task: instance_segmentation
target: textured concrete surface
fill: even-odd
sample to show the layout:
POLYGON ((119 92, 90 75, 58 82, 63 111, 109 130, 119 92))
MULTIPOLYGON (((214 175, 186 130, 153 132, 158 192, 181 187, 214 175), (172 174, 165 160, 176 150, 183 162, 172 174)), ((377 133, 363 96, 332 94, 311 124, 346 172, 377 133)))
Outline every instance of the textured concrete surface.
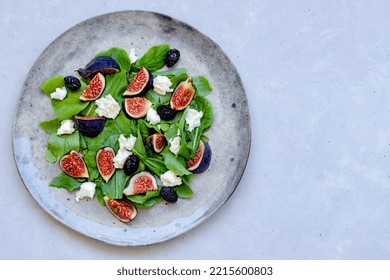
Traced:
POLYGON ((1 75, 0 91, 2 96, 1 125, 1 184, 2 210, 0 214, 0 235, 3 241, 0 250, 0 259, 265 259, 388 259, 390 255, 390 132, 388 119, 390 115, 390 40, 389 1, 379 1, 254 1, 153 1, 49 1, 31 2, 17 1, 0 1, 1 75), (252 137, 252 149, 246 171, 238 188, 227 204, 203 224, 185 235, 162 244, 138 248, 119 248, 103 244, 74 232, 55 221, 40 208, 24 187, 17 172, 12 155, 12 125, 19 93, 27 73, 35 60, 48 44, 62 33, 82 20, 105 12, 132 9, 160 12, 187 22, 217 42, 236 65, 246 89, 251 113, 252 137))

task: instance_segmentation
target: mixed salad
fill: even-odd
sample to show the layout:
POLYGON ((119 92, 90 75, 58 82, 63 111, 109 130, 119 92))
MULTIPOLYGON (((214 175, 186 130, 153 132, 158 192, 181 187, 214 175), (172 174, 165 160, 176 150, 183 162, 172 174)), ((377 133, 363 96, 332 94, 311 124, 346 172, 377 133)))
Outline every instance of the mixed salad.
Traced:
POLYGON ((41 85, 41 89, 49 98, 55 115, 54 119, 42 121, 39 126, 50 135, 45 156, 48 162, 59 163, 62 172, 50 182, 49 187, 63 188, 70 192, 74 192, 76 200, 96 197, 100 204, 108 207, 112 214, 124 222, 129 222, 137 215, 137 208, 148 208, 160 202, 174 203, 180 198, 190 198, 193 193, 190 182, 194 174, 204 172, 209 166, 211 158, 211 151, 205 132, 211 127, 213 114, 212 107, 206 96, 213 91, 205 76, 190 76, 186 68, 177 67, 180 56, 179 50, 173 49, 167 44, 152 46, 138 59, 133 48, 129 53, 121 48, 114 47, 99 53, 74 76, 52 76, 41 85))

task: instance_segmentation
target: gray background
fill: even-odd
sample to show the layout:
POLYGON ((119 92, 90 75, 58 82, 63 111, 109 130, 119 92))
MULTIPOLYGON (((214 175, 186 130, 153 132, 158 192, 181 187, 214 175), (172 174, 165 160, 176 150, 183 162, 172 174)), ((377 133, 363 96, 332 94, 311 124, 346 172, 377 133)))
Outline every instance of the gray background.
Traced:
POLYGON ((1 76, 0 90, 1 94, 1 185, 2 210, 0 214, 0 259, 267 259, 388 259, 390 255, 390 130, 388 126, 390 111, 390 18, 390 1, 232 1, 59 1, 12 1, 0 0, 1 76), (19 93, 27 73, 37 57, 57 36, 84 19, 109 12, 132 9, 160 12, 188 23, 213 39, 227 54, 236 66, 246 88, 251 115, 252 135, 252 149, 246 171, 234 195, 219 211, 198 227, 184 235, 162 244, 138 248, 123 248, 107 245, 76 233, 55 221, 39 207, 24 187, 16 169, 12 153, 12 125, 19 93))

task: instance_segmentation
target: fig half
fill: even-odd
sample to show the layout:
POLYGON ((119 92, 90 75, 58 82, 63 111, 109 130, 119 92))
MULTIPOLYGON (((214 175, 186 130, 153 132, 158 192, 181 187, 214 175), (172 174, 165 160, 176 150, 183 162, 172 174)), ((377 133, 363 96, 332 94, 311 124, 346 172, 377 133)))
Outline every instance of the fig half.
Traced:
POLYGON ((96 155, 96 163, 100 174, 105 181, 108 182, 115 172, 115 168, 114 164, 113 159, 115 156, 115 151, 110 147, 104 147, 99 149, 96 155))
POLYGON ((150 108, 152 104, 150 101, 143 97, 134 97, 132 98, 125 98, 122 104, 122 108, 125 114, 128 118, 132 118, 136 119, 144 117, 147 113, 148 109, 150 108))
POLYGON ((145 94, 152 88, 153 84, 153 76, 145 67, 141 67, 141 68, 137 73, 133 80, 130 82, 126 88, 126 90, 123 94, 124 97, 143 95, 145 94))
POLYGON ((151 135, 146 138, 146 141, 147 145, 157 153, 160 153, 163 149, 166 143, 165 135, 156 133, 152 135, 151 135))
POLYGON ((70 152, 62 157, 61 158, 59 162, 61 170, 69 176, 76 178, 89 178, 89 175, 87 167, 83 159, 79 153, 73 150, 70 151, 70 152))
POLYGON ((120 199, 115 199, 109 198, 106 196, 103 198, 107 208, 116 218, 125 223, 127 223, 134 219, 137 214, 137 210, 135 206, 128 200, 126 198, 120 199))
POLYGON ((173 110, 178 111, 185 109, 190 103, 192 100, 195 93, 195 89, 192 83, 192 77, 188 77, 185 81, 181 82, 176 88, 173 93, 170 101, 170 105, 173 110))
POLYGON ((102 94, 104 90, 105 86, 105 78, 102 73, 97 73, 84 90, 79 98, 80 100, 85 101, 92 101, 98 99, 102 94))
POLYGON ((105 75, 110 74, 116 73, 120 71, 120 67, 116 60, 110 57, 106 56, 101 56, 95 58, 88 63, 84 68, 80 68, 76 71, 84 78, 90 78, 97 74, 99 72, 105 75))
POLYGON ((209 166, 211 161, 211 156, 212 154, 211 149, 208 143, 202 140, 201 140, 197 148, 194 158, 190 159, 186 164, 187 169, 193 173, 194 173, 198 174, 203 172, 208 169, 209 166))
POLYGON ((145 193, 148 191, 155 191, 158 189, 157 184, 157 182, 154 176, 150 173, 146 171, 144 171, 134 175, 134 176, 129 179, 126 183, 125 189, 123 191, 124 194, 128 196, 132 195, 145 193))
POLYGON ((105 117, 91 116, 75 116, 74 119, 77 128, 82 135, 93 138, 99 135, 103 130, 105 126, 106 119, 105 117))

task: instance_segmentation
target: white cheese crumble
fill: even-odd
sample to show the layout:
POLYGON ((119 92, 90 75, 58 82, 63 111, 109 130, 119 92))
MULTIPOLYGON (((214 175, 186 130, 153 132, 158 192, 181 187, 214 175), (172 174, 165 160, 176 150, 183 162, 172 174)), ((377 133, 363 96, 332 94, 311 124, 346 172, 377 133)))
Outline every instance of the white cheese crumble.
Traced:
POLYGON ((120 169, 124 167, 123 166, 128 156, 129 156, 133 153, 132 152, 127 150, 128 149, 122 148, 124 149, 119 149, 118 153, 117 153, 113 159, 114 165, 114 166, 116 169, 120 169))
POLYGON ((124 148, 130 151, 132 150, 135 144, 137 138, 135 136, 131 135, 127 139, 122 133, 118 139, 119 145, 120 145, 120 149, 122 149, 124 148))
POLYGON ((128 156, 132 154, 131 150, 133 149, 137 138, 135 136, 131 135, 127 139, 122 133, 118 139, 118 140, 120 148, 119 148, 118 152, 113 159, 115 169, 116 168, 123 168, 124 163, 128 156))
POLYGON ((156 110, 155 110, 151 107, 150 107, 147 112, 147 117, 146 115, 147 122, 148 120, 150 124, 154 125, 160 122, 161 120, 161 119, 156 110))
POLYGON ((76 201, 78 201, 83 198, 86 197, 88 197, 92 199, 95 193, 96 184, 92 182, 85 182, 81 184, 79 191, 76 192, 76 201))
POLYGON ((181 185, 182 183, 182 182, 181 178, 177 176, 170 170, 168 170, 168 171, 161 175, 160 178, 162 182, 163 186, 173 187, 174 186, 181 185))
POLYGON ((107 95, 107 96, 100 98, 94 102, 97 106, 96 112, 99 116, 103 116, 108 118, 115 119, 119 113, 120 111, 120 106, 110 94, 107 95))
POLYGON ((180 140, 181 140, 179 136, 178 136, 174 138, 169 140, 170 144, 169 150, 176 155, 177 155, 180 149, 180 140))
POLYGON ((137 61, 138 59, 138 58, 135 53, 135 49, 133 48, 131 48, 130 51, 129 56, 131 63, 133 63, 137 61))
POLYGON ((67 93, 66 88, 64 87, 60 88, 56 88, 56 90, 52 93, 50 95, 51 98, 54 99, 58 100, 62 100, 66 97, 67 93))
POLYGON ((198 112, 197 110, 189 108, 187 111, 185 120, 188 125, 188 129, 187 130, 191 132, 194 128, 199 127, 201 123, 201 118, 203 117, 203 113, 202 111, 198 112))
POLYGON ((167 92, 171 92, 174 90, 170 88, 172 86, 172 82, 171 82, 168 77, 157 75, 153 80, 153 85, 154 89, 153 90, 157 93, 161 95, 166 95, 167 92))
POLYGON ((57 135, 72 134, 74 131, 74 126, 75 124, 73 120, 63 120, 62 122, 61 120, 61 125, 59 129, 57 131, 57 135))

